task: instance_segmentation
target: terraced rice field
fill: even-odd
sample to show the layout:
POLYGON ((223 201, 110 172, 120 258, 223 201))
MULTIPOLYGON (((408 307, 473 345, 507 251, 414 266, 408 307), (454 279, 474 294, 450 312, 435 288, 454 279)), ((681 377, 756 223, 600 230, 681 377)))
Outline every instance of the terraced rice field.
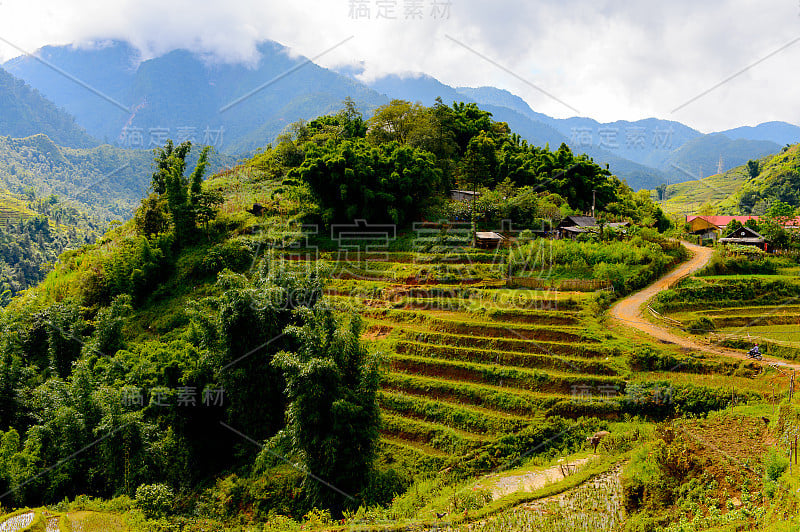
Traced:
POLYGON ((326 292, 335 305, 356 308, 365 319, 365 337, 386 354, 386 371, 379 399, 383 414, 382 441, 385 451, 436 468, 449 457, 463 455, 505 434, 518 431, 538 417, 550 415, 577 417, 581 415, 618 416, 625 383, 613 361, 619 353, 610 347, 593 320, 580 309, 589 292, 510 288, 504 276, 504 264, 491 254, 478 254, 478 260, 435 265, 435 256, 425 255, 422 262, 414 262, 414 254, 386 254, 384 262, 366 267, 334 263, 333 279, 326 292))
POLYGON ((797 276, 775 275, 751 276, 749 280, 756 279, 762 281, 761 285, 750 291, 737 291, 737 285, 745 285, 748 281, 747 277, 735 276, 698 277, 692 280, 694 288, 690 288, 695 296, 680 304, 680 309, 665 313, 668 317, 678 321, 685 329, 695 320, 702 318, 711 319, 720 337, 751 341, 770 341, 789 346, 800 348, 800 289, 797 276))
POLYGON ((24 529, 30 525, 33 521, 35 516, 34 512, 27 512, 8 518, 0 523, 0 532, 16 532, 24 529))

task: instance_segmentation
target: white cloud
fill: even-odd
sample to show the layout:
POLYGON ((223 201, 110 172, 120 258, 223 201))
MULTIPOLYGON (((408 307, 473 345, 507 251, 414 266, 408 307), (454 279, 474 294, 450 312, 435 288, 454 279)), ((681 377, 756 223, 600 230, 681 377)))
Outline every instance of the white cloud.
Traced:
MULTIPOLYGON (((679 120, 706 132, 776 119, 800 123, 800 113, 794 93, 800 82, 800 43, 790 47, 678 111, 672 110, 800 35, 800 7, 795 0, 775 0, 758 3, 747 0, 675 0, 671 2, 595 0, 500 1, 450 0, 449 19, 434 19, 431 15, 432 3, 446 0, 388 0, 396 5, 396 20, 377 19, 378 0, 365 0, 371 17, 355 20, 350 17, 351 0, 275 2, 232 0, 213 2, 147 0, 108 2, 98 0, 44 1, 0 0, 0 36, 30 51, 44 45, 113 38, 129 40, 150 57, 180 46, 207 53, 226 61, 252 61, 258 40, 273 39, 310 58, 352 34, 355 38, 317 60, 322 66, 364 65, 364 80, 395 72, 422 71, 452 85, 497 85, 525 98, 534 110, 563 118, 576 113, 530 86, 536 85, 587 115, 602 121, 653 116, 679 120), (529 81, 525 83, 446 38, 447 34, 529 81), (406 6, 422 5, 422 19, 406 18, 406 6)), ((0 60, 19 54, 0 43, 0 60)))

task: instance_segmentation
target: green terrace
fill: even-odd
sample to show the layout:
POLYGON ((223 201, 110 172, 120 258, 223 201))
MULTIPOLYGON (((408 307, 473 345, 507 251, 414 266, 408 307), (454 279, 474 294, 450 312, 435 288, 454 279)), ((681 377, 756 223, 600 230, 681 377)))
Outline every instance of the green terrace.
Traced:
MULTIPOLYGON (((609 280, 596 277, 596 266, 605 260, 618 263, 625 259, 627 271, 636 274, 648 268, 646 254, 659 251, 628 250, 624 244, 612 245, 606 257, 604 249, 559 243, 563 262, 546 268, 516 270, 513 277, 508 276, 508 249, 494 252, 460 249, 456 254, 442 248, 441 253, 396 251, 348 256, 320 249, 319 253, 295 249, 280 256, 296 264, 323 259, 331 275, 324 293, 334 307, 355 309, 365 321, 364 337, 384 354, 384 370, 378 399, 384 417, 381 429, 382 452, 388 462, 402 461, 416 468, 435 469, 504 436, 514 434, 550 416, 576 420, 583 416, 614 420, 639 410, 626 393, 631 370, 624 357, 633 348, 610 334, 597 320, 593 302, 599 297, 608 297, 609 280)), ((715 369, 698 363, 683 369, 697 372, 715 369)))

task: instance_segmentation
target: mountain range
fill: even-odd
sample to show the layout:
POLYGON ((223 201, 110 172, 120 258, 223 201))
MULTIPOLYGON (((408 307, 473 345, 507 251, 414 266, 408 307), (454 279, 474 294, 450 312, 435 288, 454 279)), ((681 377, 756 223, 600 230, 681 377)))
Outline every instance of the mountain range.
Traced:
POLYGON ((366 116, 392 99, 403 99, 431 105, 438 96, 447 104, 457 101, 476 102, 533 144, 556 146, 566 142, 575 152, 585 152, 601 164, 606 164, 634 189, 652 189, 664 182, 678 182, 705 177, 778 151, 784 145, 800 141, 800 127, 783 122, 772 122, 706 134, 678 122, 653 118, 603 123, 584 117, 558 119, 534 111, 523 99, 507 91, 492 87, 451 87, 425 74, 391 75, 364 84, 352 70, 338 72, 318 66, 306 58, 293 56, 287 48, 269 40, 258 45, 258 60, 252 64, 223 64, 187 50, 176 50, 145 61, 134 47, 124 42, 114 41, 87 47, 51 46, 40 49, 35 56, 20 56, 1 65, 7 72, 0 77, 0 117, 6 114, 15 91, 27 98, 9 125, 0 118, 0 135, 23 136, 41 132, 49 135, 58 144, 77 148, 106 143, 122 148, 145 149, 162 145, 166 138, 214 145, 219 151, 238 156, 247 155, 269 143, 292 123, 339 110, 345 97, 351 97, 366 116), (41 117, 53 116, 64 131, 59 138, 45 120, 25 120, 33 108, 41 108, 41 117))

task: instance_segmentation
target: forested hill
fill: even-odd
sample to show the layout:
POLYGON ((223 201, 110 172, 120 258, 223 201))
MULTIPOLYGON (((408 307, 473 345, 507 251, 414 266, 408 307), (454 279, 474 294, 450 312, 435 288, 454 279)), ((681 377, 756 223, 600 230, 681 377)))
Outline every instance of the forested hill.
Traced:
POLYGON ((84 129, 77 125, 73 117, 42 96, 37 90, 32 88, 23 81, 16 78, 6 71, 0 68, 0 136, 25 137, 41 133, 48 136, 59 145, 75 148, 88 148, 99 144, 84 129))
MULTIPOLYGON (((64 249, 76 249, 92 242, 105 231, 112 220, 128 220, 147 190, 152 169, 152 152, 126 150, 105 145, 92 148, 68 148, 59 146, 45 135, 39 134, 25 138, 0 137, 0 294, 5 293, 0 305, 7 303, 8 297, 41 282, 64 249)), ((209 158, 210 170, 215 171, 233 164, 233 158, 212 152, 209 158)), ((190 157, 190 162, 197 161, 195 154, 190 157)))
MULTIPOLYGON (((29 188, 34 188, 38 196, 56 195, 62 201, 67 203, 95 219, 99 227, 114 219, 127 220, 148 189, 152 160, 152 151, 128 150, 105 145, 79 149, 60 146, 46 135, 38 134, 27 138, 0 137, 0 187, 16 194, 23 194, 29 188)), ((235 163, 232 157, 214 152, 210 155, 209 163, 213 172, 235 163)))
POLYGON ((723 215, 762 215, 769 211, 772 206, 781 203, 792 209, 800 209, 800 145, 796 144, 783 148, 777 153, 748 161, 740 166, 722 174, 710 176, 702 180, 675 184, 666 187, 664 208, 670 212, 683 213, 711 212, 723 215))

